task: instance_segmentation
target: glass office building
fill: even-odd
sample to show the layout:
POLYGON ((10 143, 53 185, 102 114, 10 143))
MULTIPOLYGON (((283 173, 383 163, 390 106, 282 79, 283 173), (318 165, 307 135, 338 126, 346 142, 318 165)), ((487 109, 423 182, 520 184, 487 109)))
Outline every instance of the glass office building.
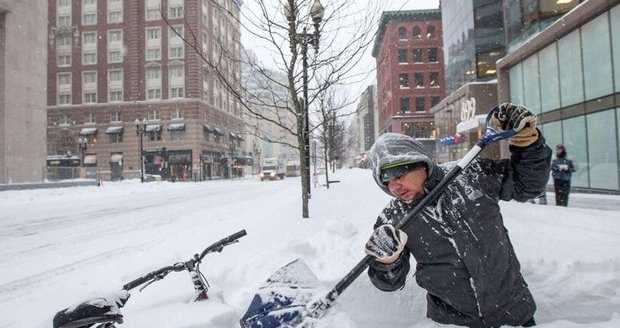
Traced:
MULTIPOLYGON (((605 191, 615 193, 620 192, 619 150, 620 140, 620 0, 608 1, 589 0, 584 2, 534 35, 526 29, 522 29, 525 37, 508 31, 514 47, 509 54, 498 62, 498 96, 500 101, 507 100, 524 105, 539 115, 539 125, 551 147, 561 143, 566 146, 567 152, 576 165, 577 171, 573 174, 572 187, 587 190, 605 191)), ((514 12, 507 16, 507 26, 513 26, 533 21, 526 17, 518 18, 514 12)), ((525 4, 534 1, 520 1, 525 4)))
POLYGON ((448 94, 453 92, 468 82, 492 80, 496 78, 496 71, 495 62, 505 55, 505 38, 503 24, 503 11, 502 2, 490 0, 469 0, 467 1, 445 1, 441 2, 442 19, 444 35, 444 52, 446 67, 446 90, 448 94))

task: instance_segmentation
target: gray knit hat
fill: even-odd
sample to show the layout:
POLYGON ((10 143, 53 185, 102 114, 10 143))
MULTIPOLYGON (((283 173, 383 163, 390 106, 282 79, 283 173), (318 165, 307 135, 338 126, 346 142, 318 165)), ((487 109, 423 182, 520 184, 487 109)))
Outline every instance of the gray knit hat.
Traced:
POLYGON ((432 174, 433 164, 431 155, 424 145, 410 136, 394 133, 384 133, 375 142, 371 148, 369 153, 370 161, 370 166, 375 181, 380 188, 389 195, 393 196, 389 191, 385 183, 385 181, 408 172, 404 170, 412 170, 420 167, 420 163, 425 164, 428 170, 428 175, 432 174))

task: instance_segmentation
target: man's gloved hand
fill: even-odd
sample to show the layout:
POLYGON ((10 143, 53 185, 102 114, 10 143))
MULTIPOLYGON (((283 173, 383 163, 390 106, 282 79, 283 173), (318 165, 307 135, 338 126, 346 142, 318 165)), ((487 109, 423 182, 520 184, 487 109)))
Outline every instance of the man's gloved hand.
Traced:
POLYGON ((538 138, 538 131, 536 128, 536 124, 537 120, 536 116, 524 107, 505 102, 498 106, 499 110, 493 114, 493 120, 495 125, 503 130, 513 130, 517 133, 509 140, 510 144, 521 147, 527 146, 535 142, 538 138))
POLYGON ((376 258, 377 261, 384 264, 390 264, 396 261, 402 252, 407 242, 408 236, 401 230, 396 231, 393 225, 385 224, 375 229, 375 230, 365 246, 365 253, 376 258))
POLYGON ((70 327, 89 327, 96 323, 112 322, 123 323, 123 316, 120 311, 127 301, 130 295, 126 289, 115 293, 111 293, 102 297, 87 300, 58 312, 53 319, 53 328, 70 327))

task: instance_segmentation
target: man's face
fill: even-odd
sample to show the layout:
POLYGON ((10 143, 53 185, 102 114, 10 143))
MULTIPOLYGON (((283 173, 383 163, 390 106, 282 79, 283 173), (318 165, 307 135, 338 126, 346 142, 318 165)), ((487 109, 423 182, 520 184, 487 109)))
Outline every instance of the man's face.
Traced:
POLYGON ((399 177, 394 178, 388 182, 387 186, 389 191, 397 198, 404 201, 409 201, 414 199, 423 194, 424 190, 424 185, 427 178, 427 172, 425 168, 420 168, 415 170, 410 171, 399 177))

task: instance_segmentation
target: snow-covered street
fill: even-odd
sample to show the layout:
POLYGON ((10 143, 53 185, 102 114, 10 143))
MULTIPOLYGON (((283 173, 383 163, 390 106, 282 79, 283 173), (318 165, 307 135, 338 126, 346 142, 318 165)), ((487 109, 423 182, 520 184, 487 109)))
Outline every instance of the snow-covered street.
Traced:
MULTIPOLYGON (((258 287, 279 268, 297 258, 302 258, 329 290, 364 256, 363 249, 377 215, 389 198, 375 186, 369 170, 343 169, 332 176, 341 183, 313 189, 310 204, 310 219, 301 219, 300 178, 288 178, 282 181, 260 182, 256 176, 235 180, 188 183, 155 182, 142 184, 136 179, 101 186, 0 192, 0 327, 50 327, 55 312, 81 300, 117 290, 124 284, 160 267, 187 260, 215 241, 243 229, 248 233, 239 243, 226 247, 223 252, 207 255, 201 267, 211 286, 208 302, 191 303, 193 288, 187 273, 173 273, 139 293, 136 288, 123 310, 125 322, 121 327, 233 327, 244 312, 258 287)), ((620 327, 620 196, 572 194, 567 208, 510 202, 502 204, 505 222, 522 265, 522 271, 538 304, 536 319, 540 327, 620 327)), ((322 324, 326 327, 433 327, 438 326, 425 317, 425 293, 410 279, 403 291, 384 293, 374 289, 364 273, 338 300, 338 304, 322 324)), ((553 204, 553 194, 549 194, 549 203, 553 204)))

